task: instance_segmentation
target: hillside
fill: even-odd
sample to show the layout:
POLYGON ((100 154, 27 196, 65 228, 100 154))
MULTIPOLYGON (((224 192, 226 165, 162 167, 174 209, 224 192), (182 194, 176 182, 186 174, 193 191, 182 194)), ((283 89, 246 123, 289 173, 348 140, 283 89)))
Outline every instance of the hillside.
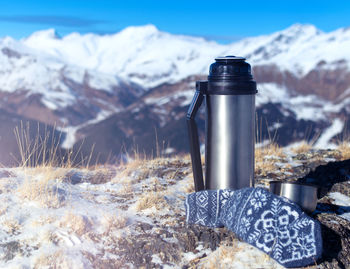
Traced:
MULTIPOLYGON (((0 235, 0 268, 49 268, 57 266, 68 269, 83 268, 139 268, 143 266, 175 268, 211 268, 219 265, 223 268, 283 268, 262 252, 237 239, 234 234, 223 228, 212 229, 198 226, 189 226, 185 224, 184 200, 186 195, 193 191, 192 175, 188 156, 172 158, 159 158, 151 160, 137 159, 125 165, 83 168, 61 167, 35 167, 1 168, 0 173, 0 221, 2 228, 0 235)), ((349 147, 345 146, 336 150, 314 150, 304 145, 296 148, 284 149, 272 146, 256 150, 256 185, 266 188, 270 180, 304 181, 317 183, 323 190, 323 196, 318 202, 317 210, 311 216, 321 222, 324 242, 324 255, 317 268, 347 268, 350 264, 349 256, 350 224, 349 160, 341 161, 349 156, 349 147)))

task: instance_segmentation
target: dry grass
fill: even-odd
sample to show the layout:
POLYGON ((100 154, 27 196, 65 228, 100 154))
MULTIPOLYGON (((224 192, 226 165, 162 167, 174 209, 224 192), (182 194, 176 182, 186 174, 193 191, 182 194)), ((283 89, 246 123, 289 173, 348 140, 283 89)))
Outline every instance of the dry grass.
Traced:
POLYGON ((112 232, 114 232, 119 229, 125 228, 127 225, 128 219, 126 216, 122 215, 116 215, 108 214, 104 214, 101 222, 107 235, 112 232))
POLYGON ((137 159, 121 165, 116 169, 116 173, 115 177, 110 181, 113 183, 118 183, 122 184, 126 186, 126 193, 130 190, 129 184, 135 185, 140 183, 147 184, 147 189, 155 191, 160 191, 165 190, 168 186, 173 185, 187 176, 191 173, 190 164, 190 160, 184 160, 182 156, 178 156, 174 158, 158 158, 146 160, 147 159, 137 159), (159 178, 164 179, 160 182, 159 178), (147 180, 147 182, 143 181, 147 180))
POLYGON ((6 231, 11 234, 17 234, 20 229, 21 229, 21 225, 18 220, 11 218, 7 218, 1 222, 1 227, 6 231))
POLYGON ((312 144, 304 140, 300 143, 300 144, 295 147, 294 147, 290 150, 296 154, 304 154, 308 152, 312 149, 312 144))
POLYGON ((41 216, 38 218, 32 221, 31 224, 34 227, 42 227, 43 225, 50 224, 56 221, 57 219, 57 217, 53 215, 44 215, 46 216, 41 216))
MULTIPOLYGON (((63 155, 59 152, 61 135, 57 138, 45 128, 44 135, 39 135, 42 133, 38 124, 37 135, 31 139, 29 124, 25 125, 22 122, 20 126, 15 128, 14 132, 17 142, 21 158, 19 163, 24 175, 24 181, 18 188, 17 192, 20 198, 37 202, 43 207, 58 208, 64 205, 68 196, 65 190, 59 187, 64 180, 68 181, 74 167, 79 167, 77 160, 79 154, 79 150, 75 154, 71 151, 63 155)), ((105 183, 105 171, 102 169, 95 170, 94 177, 90 179, 96 184, 105 183)), ((85 166, 79 168, 89 169, 89 159, 85 166)), ((91 158, 92 151, 89 157, 91 158)))
POLYGON ((66 228, 80 236, 90 231, 93 224, 91 220, 87 217, 83 215, 72 213, 74 212, 69 212, 65 215, 64 215, 59 224, 60 228, 66 228))
POLYGON ((76 259, 72 259, 72 254, 67 249, 66 251, 59 249, 61 250, 58 250, 53 253, 44 253, 40 256, 38 257, 34 263, 34 269, 46 268, 73 269, 71 268, 81 269, 86 268, 91 266, 88 266, 89 262, 82 257, 84 256, 77 257, 76 259))
POLYGON ((350 159, 350 145, 349 141, 344 141, 342 142, 338 145, 337 151, 338 149, 340 156, 341 161, 342 160, 345 160, 350 159))
POLYGON ((212 269, 217 268, 218 264, 220 264, 220 268, 223 268, 223 266, 227 267, 227 265, 225 266, 227 258, 228 259, 233 259, 237 251, 240 251, 240 249, 235 248, 231 246, 226 246, 222 245, 213 252, 205 259, 203 261, 198 267, 204 269, 212 269))
MULTIPOLYGON (((103 269, 116 268, 130 268, 130 262, 128 267, 126 264, 128 263, 123 259, 125 258, 113 258, 109 257, 107 258, 102 254, 97 254, 97 255, 86 251, 82 251, 83 256, 91 263, 91 267, 88 268, 99 268, 103 269)), ((142 268, 144 267, 139 267, 142 268)))
POLYGON ((206 269, 229 268, 255 268, 272 268, 270 269, 279 268, 284 268, 275 262, 266 254, 253 248, 253 247, 235 240, 233 243, 233 246, 222 245, 213 252, 209 254, 209 256, 201 261, 196 268, 206 269), (251 254, 249 249, 255 250, 255 254, 251 254))
POLYGON ((146 193, 139 198, 135 205, 136 210, 139 211, 153 207, 154 207, 159 210, 160 209, 164 208, 167 204, 163 194, 154 192, 150 192, 146 193))
POLYGON ((265 156, 273 156, 279 158, 284 158, 285 156, 285 155, 282 148, 278 145, 274 143, 271 143, 267 145, 256 149, 255 152, 255 156, 256 160, 261 161, 263 160, 265 156))
POLYGON ((260 148, 256 148, 255 153, 255 172, 260 175, 265 176, 269 173, 273 171, 277 168, 275 164, 280 161, 283 157, 284 159, 285 155, 282 148, 276 144, 272 143, 260 148))
POLYGON ((41 206, 45 207, 54 208, 58 208, 64 205, 66 201, 67 195, 64 190, 59 187, 59 185, 63 180, 68 170, 61 168, 56 168, 48 166, 44 167, 40 166, 36 168, 25 169, 24 178, 25 176, 23 183, 18 187, 17 192, 19 196, 23 199, 25 199, 38 202, 41 206))
POLYGON ((123 195, 133 193, 134 190, 133 185, 131 182, 124 182, 123 184, 122 182, 122 187, 120 191, 118 193, 119 195, 123 195))

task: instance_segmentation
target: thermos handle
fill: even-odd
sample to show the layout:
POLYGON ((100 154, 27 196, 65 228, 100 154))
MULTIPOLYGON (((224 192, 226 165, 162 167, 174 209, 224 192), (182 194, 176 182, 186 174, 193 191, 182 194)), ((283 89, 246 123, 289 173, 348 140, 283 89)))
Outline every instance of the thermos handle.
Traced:
POLYGON ((189 108, 187 114, 187 122, 189 138, 193 175, 194 179, 195 191, 204 190, 204 186, 203 175, 201 160, 199 141, 198 130, 197 125, 195 119, 196 114, 202 103, 207 90, 208 81, 196 81, 196 91, 189 108))

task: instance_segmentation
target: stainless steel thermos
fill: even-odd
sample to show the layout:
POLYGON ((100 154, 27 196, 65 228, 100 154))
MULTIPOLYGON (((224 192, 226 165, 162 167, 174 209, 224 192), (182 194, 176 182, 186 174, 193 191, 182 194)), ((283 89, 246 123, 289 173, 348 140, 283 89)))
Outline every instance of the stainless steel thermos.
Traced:
POLYGON ((190 148, 195 188, 196 191, 207 189, 238 189, 254 185, 254 158, 255 136, 255 105, 256 83, 253 79, 251 72, 251 66, 241 57, 227 56, 215 58, 215 63, 211 64, 207 81, 196 81, 196 91, 187 114, 187 122, 190 141, 190 148), (205 130, 205 183, 204 185, 198 133, 195 116, 204 99, 206 104, 205 111, 206 115, 205 130))

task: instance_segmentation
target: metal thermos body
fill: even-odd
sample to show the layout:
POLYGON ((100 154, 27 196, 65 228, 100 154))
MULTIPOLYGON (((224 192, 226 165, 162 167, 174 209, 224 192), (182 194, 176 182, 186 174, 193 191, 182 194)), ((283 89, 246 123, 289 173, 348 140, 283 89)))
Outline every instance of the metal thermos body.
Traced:
POLYGON ((205 97, 206 103, 206 121, 205 160, 206 164, 205 169, 205 189, 237 189, 253 186, 254 172, 255 120, 255 95, 208 95, 205 97))
POLYGON ((254 157, 255 135, 255 104, 256 84, 251 75, 251 66, 241 57, 227 56, 216 58, 214 63, 210 66, 208 81, 197 81, 195 95, 191 104, 187 115, 193 173, 194 177, 196 191, 207 189, 238 189, 254 185, 254 157), (205 140, 205 185, 203 179, 203 175, 199 148, 198 131, 194 118, 200 106, 204 100, 206 105, 205 140))

